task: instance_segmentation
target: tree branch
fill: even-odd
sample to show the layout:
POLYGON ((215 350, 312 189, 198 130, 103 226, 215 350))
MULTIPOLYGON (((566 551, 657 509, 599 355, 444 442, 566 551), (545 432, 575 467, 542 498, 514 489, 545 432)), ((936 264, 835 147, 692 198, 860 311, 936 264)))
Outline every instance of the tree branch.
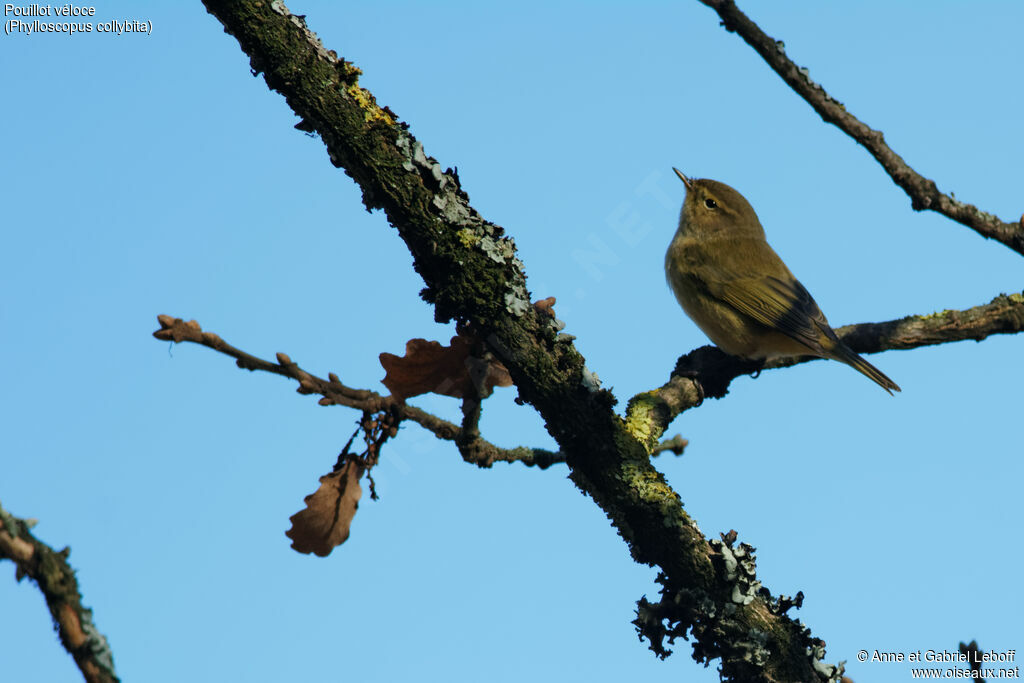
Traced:
POLYGON ((321 394, 319 404, 323 406, 340 405, 372 413, 394 411, 399 420, 410 420, 431 432, 440 439, 456 443, 467 462, 486 468, 497 462, 518 462, 543 469, 566 460, 564 455, 541 449, 522 447, 507 449, 499 447, 481 438, 473 423, 473 438, 464 437, 464 429, 450 422, 392 396, 384 396, 369 390, 352 388, 344 385, 334 373, 328 373, 328 379, 324 379, 303 369, 284 353, 277 353, 277 364, 252 355, 227 343, 217 334, 203 331, 198 323, 160 314, 158 318, 161 328, 153 333, 154 338, 175 343, 190 342, 207 347, 236 359, 236 365, 244 370, 268 372, 292 379, 299 383, 298 394, 321 394))
POLYGON ((640 444, 613 410, 614 396, 600 388, 568 335, 559 334, 557 321, 532 305, 514 243, 473 209, 454 172, 445 172, 389 109, 378 106, 372 94, 358 85, 359 70, 324 48, 302 19, 291 15, 281 3, 206 0, 205 4, 250 57, 252 70, 263 73, 269 87, 281 93, 301 119, 299 129, 320 134, 335 165, 343 168, 360 186, 367 209, 383 209, 414 257, 414 267, 427 284, 422 296, 434 306, 437 321, 469 321, 508 369, 523 399, 536 407, 566 457, 573 481, 605 510, 639 562, 658 566, 679 585, 687 586, 685 604, 694 606, 689 618, 705 624, 701 662, 720 656, 725 676, 746 681, 819 679, 807 629, 784 616, 773 614, 761 596, 749 603, 733 601, 735 580, 650 460, 651 443, 640 444), (764 644, 771 657, 766 661, 751 662, 745 641, 729 636, 753 630, 765 633, 764 644))
MULTIPOLYGON (((867 354, 890 350, 904 350, 933 345, 968 340, 980 341, 993 334, 1012 334, 1024 331, 1024 292, 1017 294, 996 296, 990 303, 963 310, 947 310, 937 313, 905 317, 898 320, 844 326, 836 330, 838 336, 857 353, 867 354)), ((720 398, 727 394, 729 384, 737 377, 765 369, 780 368, 820 359, 810 356, 773 359, 767 363, 748 361, 731 356, 712 346, 704 346, 680 357, 669 381, 657 389, 636 395, 630 401, 626 416, 636 430, 656 439, 679 414, 700 404, 705 397, 720 398)))
MULTIPOLYGON (((298 394, 321 394, 320 406, 340 405, 368 412, 394 411, 400 420, 408 419, 431 432, 440 439, 455 442, 465 461, 486 469, 499 462, 518 462, 543 469, 565 462, 565 453, 521 446, 509 449, 500 447, 482 438, 476 428, 479 412, 471 423, 473 427, 470 437, 465 435, 465 424, 461 427, 417 407, 409 405, 391 396, 383 396, 370 390, 351 388, 341 383, 336 374, 330 372, 326 380, 304 370, 283 353, 278 354, 276 363, 259 358, 228 344, 217 333, 204 332, 196 321, 188 321, 161 314, 158 318, 161 328, 153 333, 154 338, 175 343, 190 342, 207 347, 236 359, 236 366, 252 371, 265 371, 299 381, 298 394)), ((688 442, 678 434, 656 446, 654 455, 669 451, 681 456, 688 442)))
POLYGON ((114 670, 113 655, 105 637, 97 630, 93 622, 91 609, 84 607, 74 571, 68 563, 69 547, 57 552, 33 536, 30 529, 34 522, 17 518, 11 515, 0 506, 0 559, 9 559, 15 563, 17 580, 28 576, 43 593, 62 646, 73 658, 87 683, 117 683, 118 679, 114 670))
POLYGON ((827 93, 823 87, 811 79, 807 69, 798 66, 786 56, 783 43, 766 34, 738 8, 733 0, 699 0, 717 12, 725 29, 736 33, 761 56, 772 69, 828 123, 835 125, 861 145, 879 162, 891 178, 910 197, 914 211, 933 210, 974 230, 981 235, 998 241, 1019 253, 1024 254, 1024 216, 1016 223, 1005 222, 995 216, 940 192, 935 182, 920 175, 886 144, 882 132, 871 128, 849 113, 843 105, 827 93))
POLYGON ((976 640, 972 640, 969 644, 961 641, 958 647, 960 653, 967 658, 969 670, 977 677, 973 680, 976 680, 980 683, 985 683, 985 679, 981 676, 983 669, 981 665, 984 661, 984 652, 981 651, 976 640))
POLYGON ((523 268, 511 239, 474 210, 453 171, 444 171, 389 109, 380 107, 370 93, 358 85, 359 70, 325 49, 301 18, 290 15, 282 3, 205 0, 205 4, 250 57, 252 69, 263 73, 269 87, 283 94, 300 119, 299 129, 320 134, 335 165, 343 168, 360 186, 367 209, 383 209, 414 257, 414 267, 427 283, 422 297, 434 306, 437 321, 469 321, 508 369, 522 399, 536 407, 565 456, 574 482, 601 506, 626 541, 636 562, 660 567, 675 607, 669 617, 673 635, 690 632, 697 640, 693 657, 703 663, 720 657, 724 679, 745 681, 838 680, 842 669, 822 663, 823 644, 785 614, 784 604, 756 582, 751 554, 732 537, 710 543, 683 508, 678 495, 651 464, 649 455, 658 441, 614 414, 615 396, 601 389, 568 335, 560 334, 556 321, 530 304, 523 268))

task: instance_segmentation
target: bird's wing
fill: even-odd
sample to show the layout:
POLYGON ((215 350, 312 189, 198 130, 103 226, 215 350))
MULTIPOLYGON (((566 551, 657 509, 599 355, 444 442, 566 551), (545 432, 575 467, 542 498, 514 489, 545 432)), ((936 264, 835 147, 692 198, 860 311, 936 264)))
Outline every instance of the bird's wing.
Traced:
POLYGON ((770 246, 761 239, 728 238, 725 244, 717 244, 707 241, 693 245, 690 266, 694 277, 711 297, 727 304, 736 311, 769 328, 781 332, 809 348, 812 353, 823 354, 822 337, 836 338, 819 306, 805 287, 797 280, 770 246))
POLYGON ((823 333, 827 335, 831 330, 823 314, 811 295, 801 283, 794 279, 787 281, 771 276, 738 278, 720 283, 720 297, 739 312, 768 327, 779 331, 807 346, 815 352, 824 352, 821 343, 823 333))

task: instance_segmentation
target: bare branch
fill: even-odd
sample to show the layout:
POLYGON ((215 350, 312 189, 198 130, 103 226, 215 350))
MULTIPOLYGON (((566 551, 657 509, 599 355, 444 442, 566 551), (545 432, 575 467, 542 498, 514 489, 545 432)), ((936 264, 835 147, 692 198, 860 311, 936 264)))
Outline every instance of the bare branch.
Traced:
POLYGON ((807 69, 798 66, 787 57, 782 41, 778 41, 766 34, 738 8, 733 0, 699 0, 717 12, 725 29, 736 33, 761 56, 770 67, 828 123, 835 125, 860 144, 878 161, 893 180, 912 199, 912 208, 917 211, 932 210, 973 229, 984 237, 997 240, 1018 253, 1024 254, 1024 215, 1020 222, 1010 223, 939 191, 935 182, 920 175, 886 144, 882 132, 871 128, 849 113, 841 103, 828 94, 822 86, 811 79, 807 69))
MULTIPOLYGON (((836 329, 838 336, 857 353, 867 354, 890 350, 904 350, 933 345, 968 340, 980 341, 993 334, 1012 334, 1024 331, 1024 293, 996 296, 990 303, 959 311, 951 310, 876 323, 849 325, 836 329)), ((737 377, 767 369, 786 367, 819 359, 815 357, 795 357, 775 359, 766 363, 747 361, 726 354, 716 347, 706 345, 680 357, 669 381, 657 389, 636 395, 630 401, 626 417, 636 428, 657 438, 680 413, 699 405, 705 397, 720 398, 727 393, 729 384, 737 377)))
POLYGON ((29 529, 35 523, 14 517, 0 506, 0 559, 11 559, 17 567, 16 575, 19 581, 26 576, 34 582, 43 594, 62 645, 73 658, 87 683, 117 683, 118 679, 114 670, 113 655, 105 637, 96 628, 93 622, 91 609, 84 607, 74 571, 68 563, 69 547, 57 552, 34 537, 29 529))
POLYGON ((969 643, 960 642, 958 648, 960 653, 967 658, 969 669, 977 677, 973 680, 979 681, 979 683, 985 683, 985 679, 980 676, 983 672, 981 663, 985 661, 984 656, 984 652, 980 649, 976 640, 973 640, 969 643))
MULTIPOLYGON (((217 334, 203 331, 196 321, 187 321, 161 314, 158 318, 162 328, 152 334, 157 339, 174 342, 192 342, 212 349, 236 359, 238 367, 252 371, 265 371, 299 381, 299 394, 321 394, 320 405, 340 405, 371 412, 395 409, 400 419, 407 419, 418 424, 443 440, 455 442, 465 460, 482 468, 488 468, 499 462, 518 462, 543 469, 565 462, 565 453, 530 447, 501 448, 482 438, 476 428, 479 412, 472 424, 472 438, 464 436, 465 422, 462 428, 419 408, 369 390, 352 388, 342 384, 334 373, 329 373, 327 380, 305 371, 284 354, 277 354, 278 363, 274 363, 249 354, 227 343, 217 334)), ((677 435, 656 447, 654 455, 669 450, 680 456, 688 441, 677 435)))
POLYGON ((653 449, 652 456, 661 454, 666 451, 670 451, 678 456, 683 454, 684 450, 688 445, 688 440, 683 438, 678 434, 664 441, 653 449))
POLYGON ((564 455, 545 450, 520 447, 506 450, 480 438, 478 430, 473 438, 467 441, 460 427, 435 415, 390 396, 384 396, 369 390, 352 388, 344 385, 334 373, 329 373, 326 380, 304 370, 283 353, 277 353, 277 364, 252 355, 227 343, 217 334, 203 331, 196 321, 186 321, 166 315, 158 315, 161 328, 153 333, 154 338, 177 343, 190 342, 205 346, 235 359, 238 367, 252 371, 264 371, 290 378, 299 383, 298 394, 321 394, 320 406, 341 405, 373 413, 394 410, 400 421, 407 419, 434 433, 439 439, 456 442, 466 460, 481 467, 490 467, 497 462, 518 462, 543 469, 565 460, 564 455))

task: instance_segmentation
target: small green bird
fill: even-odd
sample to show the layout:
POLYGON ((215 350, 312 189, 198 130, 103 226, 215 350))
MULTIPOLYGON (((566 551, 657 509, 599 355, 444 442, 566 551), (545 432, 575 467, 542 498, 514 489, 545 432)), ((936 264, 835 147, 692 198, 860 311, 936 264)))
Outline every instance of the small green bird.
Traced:
POLYGON ((840 361, 853 367, 889 392, 900 391, 900 386, 848 347, 839 339, 812 297, 767 242, 764 231, 754 210, 741 194, 727 184, 707 179, 690 179, 673 167, 687 188, 678 228, 666 254, 665 268, 668 282, 685 312, 711 340, 726 353, 748 359, 769 359, 774 357, 811 355, 840 361))

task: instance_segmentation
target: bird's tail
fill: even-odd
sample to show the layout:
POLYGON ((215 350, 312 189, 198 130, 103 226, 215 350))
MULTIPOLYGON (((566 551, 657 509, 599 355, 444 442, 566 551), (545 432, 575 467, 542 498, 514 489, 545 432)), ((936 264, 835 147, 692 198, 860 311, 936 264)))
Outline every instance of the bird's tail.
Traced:
POLYGON ((849 365, 875 382, 892 395, 893 391, 901 392, 901 388, 897 384, 881 371, 873 365, 843 344, 841 342, 833 351, 833 358, 849 365))

